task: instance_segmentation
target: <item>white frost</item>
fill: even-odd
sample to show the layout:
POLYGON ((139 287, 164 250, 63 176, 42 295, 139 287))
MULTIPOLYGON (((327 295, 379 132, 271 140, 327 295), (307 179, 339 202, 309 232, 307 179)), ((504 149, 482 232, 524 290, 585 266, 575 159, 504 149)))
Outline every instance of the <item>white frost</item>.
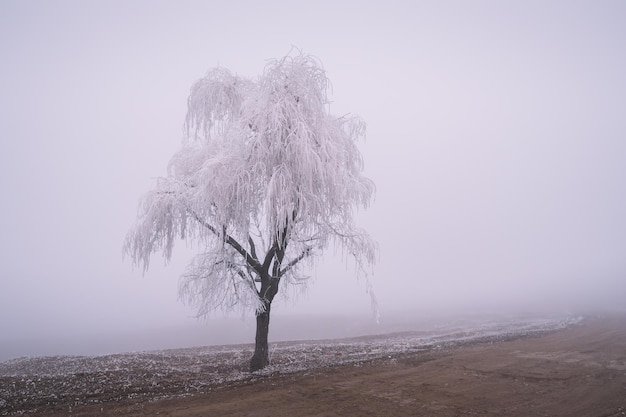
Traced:
POLYGON ((356 261, 357 271, 367 276, 366 271, 376 260, 376 245, 364 231, 354 225, 353 210, 367 207, 374 193, 374 183, 362 175, 363 161, 355 143, 366 134, 364 123, 355 117, 336 117, 329 114, 328 80, 320 64, 312 57, 299 54, 271 62, 257 81, 247 80, 221 68, 214 69, 192 86, 185 125, 187 134, 181 150, 170 159, 167 177, 158 179, 156 187, 142 199, 137 223, 127 236, 123 251, 147 271, 152 253, 161 252, 169 260, 176 241, 180 238, 199 242, 204 249, 190 264, 181 281, 180 292, 183 299, 197 307, 200 316, 216 309, 228 310, 237 307, 263 309, 262 279, 279 279, 282 284, 305 284, 301 269, 303 260, 310 262, 331 244, 336 244, 356 261))

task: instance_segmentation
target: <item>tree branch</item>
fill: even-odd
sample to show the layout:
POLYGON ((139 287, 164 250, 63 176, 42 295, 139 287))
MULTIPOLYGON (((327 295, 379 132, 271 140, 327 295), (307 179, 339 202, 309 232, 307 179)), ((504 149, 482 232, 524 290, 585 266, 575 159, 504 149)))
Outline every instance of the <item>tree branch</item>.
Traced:
POLYGON ((268 251, 264 260, 263 267, 265 271, 268 271, 272 260, 276 259, 272 268, 273 270, 271 274, 278 279, 278 273, 284 257, 289 241, 290 230, 297 214, 297 209, 292 212, 291 220, 287 219, 287 220, 282 231, 272 237, 274 242, 268 251))
POLYGON ((192 215, 201 225, 205 227, 216 235, 223 238, 224 242, 228 244, 239 253, 250 266, 259 274, 261 274, 262 266, 257 259, 245 250, 233 237, 226 233, 225 227, 223 233, 219 233, 216 228, 205 221, 194 211, 188 208, 188 209, 192 215))
POLYGON ((295 266, 302 260, 306 257, 308 256, 312 249, 310 248, 305 249, 300 255, 289 262, 284 268, 279 271, 278 276, 280 278, 295 266))
POLYGON ((255 280, 254 276, 250 272, 250 267, 247 265, 240 265, 236 263, 226 260, 222 259, 215 262, 213 266, 224 264, 227 269, 232 273, 236 274, 258 294, 258 290, 255 284, 255 280), (245 271, 241 268, 245 266, 248 269, 245 271))
POLYGON ((253 258, 258 261, 256 250, 255 246, 254 241, 250 235, 248 236, 248 240, 250 247, 250 251, 253 258))
POLYGON ((274 243, 269 249, 264 259, 263 265, 262 266, 263 270, 268 271, 271 263, 275 255, 278 248, 277 243, 274 243))
POLYGON ((238 275, 241 277, 244 282, 245 282, 258 294, 259 292, 255 284, 255 282, 254 277, 250 276, 246 276, 246 275, 237 265, 230 263, 229 262, 229 267, 238 275))

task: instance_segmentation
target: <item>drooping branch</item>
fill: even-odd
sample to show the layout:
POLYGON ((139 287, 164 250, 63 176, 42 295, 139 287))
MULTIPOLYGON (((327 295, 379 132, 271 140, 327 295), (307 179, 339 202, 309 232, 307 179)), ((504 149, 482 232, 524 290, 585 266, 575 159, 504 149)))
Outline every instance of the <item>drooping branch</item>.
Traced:
POLYGON ((252 289, 258 293, 258 291, 255 284, 255 280, 253 276, 248 272, 247 276, 245 271, 241 269, 241 265, 231 261, 225 260, 220 260, 216 262, 215 261, 214 266, 217 266, 221 264, 225 265, 227 269, 237 275, 252 289))
POLYGON ((225 230, 221 233, 218 232, 216 228, 207 222, 199 216, 196 212, 191 209, 188 209, 196 221, 204 227, 209 230, 217 236, 223 238, 224 242, 228 244, 240 254, 244 259, 258 274, 262 274, 262 266, 256 258, 245 250, 241 244, 231 236, 225 232, 225 230))
POLYGON ((228 269, 234 270, 235 273, 241 277, 243 281, 247 283, 251 288, 252 289, 258 293, 258 290, 255 284, 255 279, 251 275, 247 275, 247 277, 245 272, 239 268, 239 266, 231 262, 230 262, 226 265, 230 268, 228 269))
POLYGON ((254 281, 255 274, 249 266, 242 261, 239 255, 228 245, 224 250, 219 249, 215 252, 209 252, 198 255, 192 259, 181 279, 179 289, 181 298, 186 302, 198 307, 198 316, 203 316, 216 309, 230 310, 236 306, 244 305, 253 306, 255 310, 261 308, 261 303, 257 286, 254 281), (223 254, 228 251, 230 256, 217 258, 214 254, 223 254), (233 255, 238 259, 232 259, 233 255))
POLYGON ((283 276, 299 263, 301 261, 309 255, 312 249, 313 248, 307 248, 298 256, 292 260, 283 268, 279 270, 278 277, 280 278, 283 276))

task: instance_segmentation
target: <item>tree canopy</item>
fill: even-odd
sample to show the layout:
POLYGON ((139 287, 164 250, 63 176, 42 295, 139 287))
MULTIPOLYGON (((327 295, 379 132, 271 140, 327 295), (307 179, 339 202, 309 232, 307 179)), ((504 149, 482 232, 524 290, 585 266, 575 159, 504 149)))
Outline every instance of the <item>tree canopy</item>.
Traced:
POLYGON ((329 81, 323 68, 314 57, 298 54, 271 61, 257 80, 241 77, 223 68, 212 69, 191 87, 182 147, 170 160, 166 176, 157 180, 155 187, 142 198, 136 224, 126 236, 124 251, 139 266, 147 271, 152 254, 160 252, 169 260, 175 243, 182 239, 196 242, 201 249, 181 278, 180 289, 183 299, 197 307, 199 316, 216 309, 254 308, 258 314, 269 307, 279 285, 303 283, 302 266, 305 261, 311 262, 330 245, 338 245, 355 260, 359 272, 376 261, 376 245, 366 232, 356 226, 353 217, 355 209, 368 207, 375 190, 373 182, 362 174, 364 164, 356 143, 365 135, 365 124, 355 116, 332 116, 329 111, 329 81))

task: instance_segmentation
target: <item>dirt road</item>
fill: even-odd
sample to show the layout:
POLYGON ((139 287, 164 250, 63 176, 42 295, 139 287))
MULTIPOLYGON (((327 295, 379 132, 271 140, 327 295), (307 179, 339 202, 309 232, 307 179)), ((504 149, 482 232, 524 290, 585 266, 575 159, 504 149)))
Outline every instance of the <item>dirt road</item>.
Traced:
POLYGON ((149 403, 123 403, 87 406, 46 415, 59 416, 123 415, 130 416, 273 416, 474 416, 596 416, 611 417, 626 416, 626 317, 613 315, 588 319, 584 323, 553 333, 496 343, 480 343, 448 349, 387 358, 369 364, 341 366, 296 374, 268 376, 259 380, 220 387, 204 394, 149 403))

